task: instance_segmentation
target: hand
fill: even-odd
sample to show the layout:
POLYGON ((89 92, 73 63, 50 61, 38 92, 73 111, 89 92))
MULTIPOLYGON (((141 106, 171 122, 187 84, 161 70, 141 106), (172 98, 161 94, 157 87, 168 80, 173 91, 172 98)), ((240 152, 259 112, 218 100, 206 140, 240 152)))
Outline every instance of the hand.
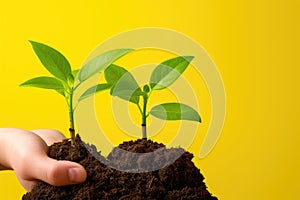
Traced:
POLYGON ((58 131, 54 130, 42 130, 28 131, 19 129, 7 128, 0 128, 0 170, 14 170, 21 184, 27 191, 31 190, 38 180, 41 180, 55 186, 59 186, 82 183, 86 178, 86 171, 80 164, 68 161, 59 161, 49 158, 47 154, 50 144, 61 141, 66 138, 58 131))

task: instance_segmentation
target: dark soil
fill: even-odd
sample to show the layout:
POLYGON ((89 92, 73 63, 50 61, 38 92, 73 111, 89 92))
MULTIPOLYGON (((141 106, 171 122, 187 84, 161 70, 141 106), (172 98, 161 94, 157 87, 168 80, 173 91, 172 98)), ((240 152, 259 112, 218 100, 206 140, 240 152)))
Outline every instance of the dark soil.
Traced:
POLYGON ((93 145, 85 145, 77 135, 75 144, 73 146, 69 140, 65 140, 60 143, 56 143, 51 146, 49 152, 49 156, 58 160, 68 160, 77 162, 84 166, 87 171, 87 179, 83 184, 60 187, 55 187, 43 182, 39 182, 31 191, 23 196, 22 200, 40 200, 44 199, 53 200, 95 200, 102 199, 113 200, 117 199, 121 200, 139 200, 143 199, 150 200, 159 199, 172 200, 177 199, 192 200, 217 200, 217 198, 212 196, 207 190, 204 182, 204 178, 199 169, 195 167, 192 161, 193 155, 185 151, 181 148, 166 148, 165 145, 154 142, 150 140, 142 139, 122 143, 109 154, 107 158, 102 156, 93 145), (153 154, 147 152, 158 152, 153 154), (147 154, 137 154, 139 153, 149 153, 147 154), (152 171, 154 169, 158 170, 152 171))

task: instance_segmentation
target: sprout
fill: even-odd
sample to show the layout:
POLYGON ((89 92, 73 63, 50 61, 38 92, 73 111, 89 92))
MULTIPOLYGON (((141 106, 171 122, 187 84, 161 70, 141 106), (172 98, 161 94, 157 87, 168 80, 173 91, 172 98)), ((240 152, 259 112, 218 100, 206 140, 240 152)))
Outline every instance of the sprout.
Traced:
POLYGON ((51 47, 41 43, 30 41, 32 48, 42 64, 54 77, 50 77, 44 76, 33 78, 21 84, 20 86, 27 86, 54 90, 63 96, 64 96, 68 107, 70 124, 69 128, 71 140, 74 144, 75 138, 74 111, 73 102, 73 98, 74 90, 84 82, 94 75, 104 70, 108 67, 115 61, 129 52, 133 51, 133 49, 117 49, 108 51, 102 54, 97 56, 90 61, 86 64, 82 66, 80 71, 78 70, 72 70, 70 64, 64 55, 63 55, 58 51, 51 47))
POLYGON ((140 112, 141 116, 142 138, 147 139, 147 132, 146 128, 147 124, 147 119, 150 115, 163 120, 187 120, 201 122, 200 116, 196 110, 185 104, 176 102, 166 103, 160 104, 153 107, 148 111, 147 105, 152 92, 156 90, 162 90, 168 87, 176 81, 182 74, 188 66, 194 57, 190 56, 180 56, 165 61, 158 65, 154 70, 151 75, 149 83, 140 87, 132 74, 125 69, 119 66, 113 64, 106 68, 104 72, 105 79, 107 83, 104 83, 93 86, 80 96, 80 100, 84 99, 106 89, 110 89, 110 93, 112 96, 116 96, 120 98, 136 105, 140 112))

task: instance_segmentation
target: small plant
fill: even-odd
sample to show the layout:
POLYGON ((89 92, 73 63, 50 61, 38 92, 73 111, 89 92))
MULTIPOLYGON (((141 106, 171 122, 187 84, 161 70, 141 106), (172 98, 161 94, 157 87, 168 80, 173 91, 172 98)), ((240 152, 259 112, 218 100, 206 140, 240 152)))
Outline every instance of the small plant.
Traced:
POLYGON ((188 66, 193 58, 192 56, 180 56, 165 61, 158 65, 154 70, 151 75, 149 83, 141 87, 138 84, 132 74, 125 69, 119 66, 113 64, 106 68, 104 72, 105 79, 107 83, 102 83, 92 87, 82 94, 80 100, 84 99, 95 94, 95 93, 110 89, 110 94, 135 104, 139 110, 141 115, 142 138, 147 139, 147 133, 146 129, 147 123, 147 118, 151 115, 160 119, 167 120, 188 120, 201 122, 201 118, 197 111, 185 104, 175 102, 159 104, 153 107, 148 111, 147 105, 152 92, 156 90, 162 90, 168 87, 178 79, 188 66))
POLYGON ((27 81, 21 84, 20 86, 25 86, 36 87, 46 89, 50 89, 54 90, 63 96, 64 96, 68 107, 70 124, 69 128, 71 140, 73 143, 75 140, 74 111, 73 100, 73 96, 75 89, 79 87, 82 83, 94 75, 100 72, 111 65, 115 61, 129 52, 133 51, 133 49, 117 49, 109 51, 97 56, 81 67, 80 71, 78 70, 72 70, 70 64, 66 58, 59 52, 53 48, 44 44, 32 41, 30 42, 35 53, 43 65, 54 77, 50 77, 44 76, 34 78, 27 81))

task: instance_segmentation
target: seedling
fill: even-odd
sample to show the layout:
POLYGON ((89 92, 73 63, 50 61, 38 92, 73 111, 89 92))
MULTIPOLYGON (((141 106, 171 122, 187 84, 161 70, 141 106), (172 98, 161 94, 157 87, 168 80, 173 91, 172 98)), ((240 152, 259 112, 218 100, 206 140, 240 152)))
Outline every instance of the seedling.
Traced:
MULTIPOLYGON (((64 96, 68 107, 70 124, 69 129, 71 140, 73 143, 75 140, 74 109, 73 103, 73 98, 74 92, 83 82, 87 80, 94 75, 100 72, 109 66, 115 61, 129 52, 133 51, 133 49, 117 49, 109 51, 97 56, 81 67, 81 70, 72 70, 70 64, 64 55, 63 55, 58 51, 51 47, 41 43, 30 41, 32 48, 42 64, 54 77, 50 77, 44 76, 34 78, 27 81, 21 84, 20 86, 27 86, 54 90, 63 96, 64 96)), ((80 100, 77 102, 78 104, 80 100)))
POLYGON ((142 138, 147 139, 147 132, 146 128, 147 124, 147 119, 150 115, 163 120, 188 120, 201 122, 200 116, 196 110, 185 104, 176 102, 166 103, 160 104, 153 107, 148 112, 147 105, 150 97, 153 91, 158 90, 162 90, 168 87, 178 79, 188 66, 193 58, 192 56, 180 56, 165 61, 157 66, 152 73, 148 84, 141 87, 129 71, 119 66, 113 64, 106 68, 104 72, 105 79, 107 83, 102 83, 92 87, 85 92, 80 98, 80 100, 84 99, 95 94, 95 93, 110 89, 110 93, 112 96, 116 96, 122 99, 130 102, 136 105, 140 112, 141 116, 142 138))

